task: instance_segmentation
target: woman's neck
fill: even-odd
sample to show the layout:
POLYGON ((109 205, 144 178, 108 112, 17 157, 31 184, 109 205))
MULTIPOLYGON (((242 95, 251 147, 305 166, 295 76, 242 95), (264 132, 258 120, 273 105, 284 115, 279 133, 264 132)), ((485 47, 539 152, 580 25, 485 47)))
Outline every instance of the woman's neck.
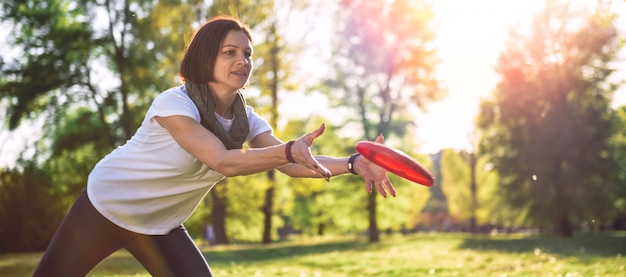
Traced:
POLYGON ((230 106, 226 106, 219 103, 219 100, 216 104, 215 112, 222 117, 227 119, 231 119, 234 117, 232 107, 232 102, 230 106))
POLYGON ((232 119, 234 115, 233 112, 233 105, 236 96, 236 92, 222 92, 211 89, 211 92, 215 100, 215 112, 221 116, 227 119, 232 119))

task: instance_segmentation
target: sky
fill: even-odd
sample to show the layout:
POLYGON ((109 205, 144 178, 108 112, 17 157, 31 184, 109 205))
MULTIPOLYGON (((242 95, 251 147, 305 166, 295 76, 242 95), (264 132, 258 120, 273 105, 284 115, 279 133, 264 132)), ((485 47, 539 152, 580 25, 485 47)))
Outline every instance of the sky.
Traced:
MULTIPOLYGON (((433 153, 444 148, 451 148, 472 150, 468 139, 472 133, 474 120, 478 112, 479 100, 490 95, 499 79, 493 68, 508 36, 508 29, 515 26, 527 29, 534 14, 538 13, 543 7, 544 0, 471 0, 435 0, 434 4, 437 36, 436 43, 442 62, 439 67, 438 77, 448 89, 449 97, 431 105, 428 113, 421 114, 417 119, 418 128, 416 136, 421 142, 420 152, 433 153)), ((621 0, 613 0, 612 7, 621 13, 619 21, 620 26, 626 26, 626 3, 621 0)), ((624 103, 626 91, 622 89, 616 96, 616 102, 624 103)), ((573 0, 574 4, 587 4, 595 2, 594 0, 573 0)), ((621 76, 625 76, 626 70, 622 67, 621 76)))
MULTIPOLYGON (((437 34, 435 44, 441 61, 437 70, 437 77, 448 90, 448 97, 430 105, 427 112, 423 112, 417 115, 416 120, 418 127, 415 136, 420 146, 418 151, 424 153, 433 153, 445 148, 470 149, 469 137, 473 129, 473 121, 477 114, 480 99, 488 97, 498 81, 498 77, 493 68, 508 36, 508 29, 514 26, 528 28, 531 17, 542 9, 544 0, 433 0, 435 15, 434 27, 437 34)), ((3 128, 0 132, 0 167, 12 164, 11 158, 20 152, 19 145, 37 138, 29 132, 25 134, 9 133, 3 128)), ((280 100, 286 104, 281 110, 281 114, 300 113, 309 114, 317 109, 317 105, 302 106, 301 103, 323 103, 325 99, 318 95, 305 96, 290 95, 280 100), (285 107, 297 107, 297 111, 290 111, 285 107)), ((615 11, 621 11, 620 26, 626 26, 626 2, 622 0, 612 0, 615 11)), ((312 41, 324 40, 324 32, 311 32, 305 40, 312 41)), ((626 89, 622 89, 616 96, 617 102, 626 103, 626 89)), ((596 0, 570 0, 579 4, 592 3, 596 0)), ((309 59, 320 59, 315 55, 310 55, 309 59)), ((0 34, 0 41, 4 41, 2 32, 0 34)), ((305 65, 314 61, 304 61, 305 65)), ((0 110, 5 109, 0 102, 0 110)), ((624 68, 622 75, 626 72, 624 68)))
POLYGON ((441 62, 438 68, 437 77, 448 91, 448 97, 429 106, 427 112, 418 115, 417 121, 418 127, 416 136, 420 139, 421 152, 432 153, 444 148, 468 149, 470 136, 473 128, 473 121, 478 111, 479 99, 488 96, 498 80, 498 76, 493 69, 499 54, 502 50, 510 27, 524 23, 542 8, 543 0, 506 1, 490 0, 441 0, 434 1, 436 38, 435 43, 441 62))

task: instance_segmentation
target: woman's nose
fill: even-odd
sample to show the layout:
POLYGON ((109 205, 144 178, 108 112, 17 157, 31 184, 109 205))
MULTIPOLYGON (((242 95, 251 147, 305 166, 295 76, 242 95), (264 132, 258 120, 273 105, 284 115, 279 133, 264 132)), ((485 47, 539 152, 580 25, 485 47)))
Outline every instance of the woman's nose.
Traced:
POLYGON ((239 55, 237 56, 239 56, 237 60, 239 62, 237 63, 246 64, 250 63, 249 58, 243 53, 239 55))

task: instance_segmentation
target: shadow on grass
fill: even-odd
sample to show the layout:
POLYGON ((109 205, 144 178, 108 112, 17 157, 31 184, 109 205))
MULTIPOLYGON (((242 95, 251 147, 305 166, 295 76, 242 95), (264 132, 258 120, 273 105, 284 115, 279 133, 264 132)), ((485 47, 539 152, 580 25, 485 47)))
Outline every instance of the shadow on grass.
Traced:
POLYGON ((266 247, 256 247, 248 249, 232 250, 222 251, 218 250, 212 251, 205 251, 203 252, 209 263, 228 263, 234 260, 244 262, 249 261, 253 261, 257 262, 262 261, 279 260, 288 257, 294 257, 310 255, 345 251, 347 250, 356 251, 374 250, 383 247, 378 244, 371 244, 364 242, 352 241, 340 242, 319 243, 308 245, 294 245, 290 246, 280 245, 269 245, 266 247))
POLYGON ((538 249, 544 252, 548 252, 564 256, 578 256, 585 255, 604 256, 606 257, 620 255, 626 255, 626 232, 606 232, 602 233, 593 233, 577 234, 573 237, 567 238, 546 235, 532 236, 516 239, 506 238, 500 239, 492 237, 473 237, 464 239, 459 248, 464 249, 497 251, 515 253, 528 252, 532 252, 538 249))

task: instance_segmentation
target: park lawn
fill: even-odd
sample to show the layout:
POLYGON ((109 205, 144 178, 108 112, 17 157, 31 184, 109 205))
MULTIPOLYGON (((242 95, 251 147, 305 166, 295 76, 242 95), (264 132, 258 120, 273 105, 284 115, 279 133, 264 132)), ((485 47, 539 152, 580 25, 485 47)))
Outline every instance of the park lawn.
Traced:
MULTIPOLYGON (((562 238, 553 236, 501 235, 492 236, 451 233, 426 233, 382 236, 381 242, 370 244, 362 237, 320 238, 310 238, 264 245, 253 244, 221 246, 203 250, 216 276, 403 276, 564 276, 626 276, 626 232, 606 232, 590 234, 578 234, 571 238, 562 238)), ((141 266, 126 251, 119 251, 102 262, 89 276, 149 276, 141 266)), ((30 276, 42 253, 0 255, 0 276, 30 276)))

